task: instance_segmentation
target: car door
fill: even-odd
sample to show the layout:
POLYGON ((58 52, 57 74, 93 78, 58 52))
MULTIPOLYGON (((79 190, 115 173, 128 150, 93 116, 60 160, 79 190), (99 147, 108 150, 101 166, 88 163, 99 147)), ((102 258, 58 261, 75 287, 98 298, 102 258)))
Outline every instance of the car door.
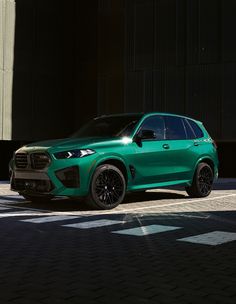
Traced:
POLYGON ((167 171, 167 176, 169 181, 182 180, 187 180, 191 179, 194 167, 196 162, 197 156, 195 143, 194 138, 187 134, 186 126, 184 120, 184 118, 176 116, 169 116, 167 115, 164 117, 165 121, 165 135, 166 143, 168 146, 168 150, 166 154, 167 160, 169 167, 166 171, 167 171))
POLYGON ((155 138, 149 139, 143 139, 139 142, 134 139, 135 151, 134 155, 132 157, 132 164, 135 169, 135 178, 134 183, 137 185, 142 185, 155 183, 162 182, 168 179, 169 169, 170 165, 169 160, 167 156, 169 150, 166 148, 165 133, 165 124, 163 116, 159 115, 153 115, 146 118, 141 125, 135 136, 137 138, 143 130, 152 130, 155 134, 155 138))

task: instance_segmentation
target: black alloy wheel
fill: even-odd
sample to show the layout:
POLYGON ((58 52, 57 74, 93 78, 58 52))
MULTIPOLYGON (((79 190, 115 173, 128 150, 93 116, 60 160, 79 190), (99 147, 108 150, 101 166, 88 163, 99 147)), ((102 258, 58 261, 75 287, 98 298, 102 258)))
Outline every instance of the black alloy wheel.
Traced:
POLYGON ((126 184, 125 179, 121 171, 116 167, 109 164, 105 164, 100 166, 96 169, 92 179, 91 185, 90 194, 88 198, 88 202, 94 207, 101 209, 111 209, 115 207, 120 204, 123 200, 125 195, 126 184))
POLYGON ((213 176, 211 168, 208 166, 204 166, 200 171, 198 176, 198 180, 199 190, 202 194, 203 196, 207 196, 211 191, 213 180, 213 176))
POLYGON ((186 192, 192 197, 204 197, 208 196, 211 192, 214 178, 212 168, 206 163, 200 163, 197 168, 194 176, 192 184, 190 187, 186 187, 186 192))

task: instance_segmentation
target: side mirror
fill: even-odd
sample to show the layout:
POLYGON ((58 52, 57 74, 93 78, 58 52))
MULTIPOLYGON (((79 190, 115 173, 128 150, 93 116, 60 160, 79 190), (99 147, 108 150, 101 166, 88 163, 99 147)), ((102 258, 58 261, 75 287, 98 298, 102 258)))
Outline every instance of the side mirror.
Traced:
POLYGON ((145 140, 156 139, 156 135, 154 131, 152 130, 151 130, 146 129, 142 130, 135 136, 134 140, 140 147, 141 145, 142 140, 145 140))
POLYGON ((145 129, 141 131, 139 135, 139 136, 142 140, 151 139, 155 139, 156 137, 156 135, 154 131, 152 130, 145 129))

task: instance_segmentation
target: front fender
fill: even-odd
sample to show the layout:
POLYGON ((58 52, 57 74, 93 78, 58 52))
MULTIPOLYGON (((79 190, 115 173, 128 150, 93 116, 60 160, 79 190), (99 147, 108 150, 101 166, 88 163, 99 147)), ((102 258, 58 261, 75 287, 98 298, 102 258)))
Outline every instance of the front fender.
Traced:
POLYGON ((88 188, 91 182, 92 177, 97 167, 103 163, 108 162, 113 160, 120 161, 124 166, 126 168, 128 180, 131 178, 130 172, 129 172, 127 163, 126 162, 119 154, 102 154, 95 160, 93 162, 90 167, 88 181, 88 188))

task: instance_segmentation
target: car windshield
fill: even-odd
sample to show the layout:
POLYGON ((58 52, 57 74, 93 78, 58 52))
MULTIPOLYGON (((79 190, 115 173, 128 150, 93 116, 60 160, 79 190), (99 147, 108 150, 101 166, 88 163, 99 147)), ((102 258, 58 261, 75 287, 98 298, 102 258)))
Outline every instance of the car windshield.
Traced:
POLYGON ((77 132, 71 136, 75 138, 82 137, 119 137, 130 136, 138 122, 142 116, 141 114, 139 115, 111 116, 107 116, 96 118, 90 121, 79 129, 77 132))

